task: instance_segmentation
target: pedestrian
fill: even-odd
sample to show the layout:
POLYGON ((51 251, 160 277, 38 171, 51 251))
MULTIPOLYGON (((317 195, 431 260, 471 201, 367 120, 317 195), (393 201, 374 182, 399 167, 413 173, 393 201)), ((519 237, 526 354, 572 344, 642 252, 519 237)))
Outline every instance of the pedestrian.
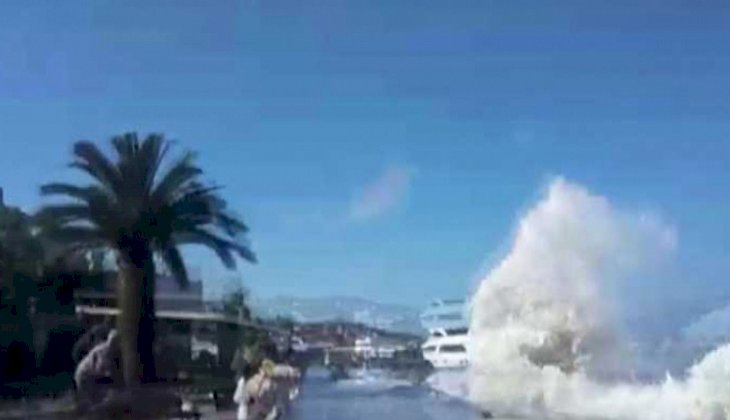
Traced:
POLYGON ((77 395, 82 406, 98 404, 103 399, 109 389, 108 385, 112 384, 118 380, 120 374, 118 361, 119 355, 119 337, 116 330, 111 330, 106 340, 102 343, 97 345, 79 362, 74 375, 74 379, 77 391, 77 395))
POLYGON ((291 366, 286 364, 278 364, 273 367, 270 377, 274 385, 275 399, 275 406, 276 414, 280 417, 285 417, 289 407, 289 402, 295 398, 298 391, 297 387, 298 375, 298 370, 291 366))
POLYGON ((110 322, 104 322, 93 326, 81 336, 73 346, 72 351, 72 356, 74 363, 78 364, 93 348, 102 343, 105 342, 111 330, 113 329, 110 322))
POLYGON ((246 383, 247 392, 249 399, 249 419, 258 420, 265 420, 277 418, 278 414, 277 408, 275 403, 276 392, 275 385, 272 380, 272 376, 275 364, 270 359, 265 359, 261 364, 259 371, 246 383))
POLYGON ((243 346, 239 346, 236 350, 230 364, 230 368, 234 373, 237 377, 243 376, 245 369, 249 362, 246 358, 246 350, 243 346))
POLYGON ((248 414, 248 410, 249 398, 248 393, 246 387, 246 378, 242 371, 238 379, 236 389, 233 398, 234 402, 238 405, 237 416, 237 420, 247 420, 248 414))

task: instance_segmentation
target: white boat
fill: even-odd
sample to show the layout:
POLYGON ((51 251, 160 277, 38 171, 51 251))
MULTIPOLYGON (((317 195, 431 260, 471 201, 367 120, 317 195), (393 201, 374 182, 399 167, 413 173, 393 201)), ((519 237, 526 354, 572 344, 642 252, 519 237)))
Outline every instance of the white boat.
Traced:
POLYGON ((373 346, 372 339, 366 336, 367 337, 357 338, 355 341, 354 348, 353 350, 355 355, 365 360, 368 360, 374 358, 376 354, 376 350, 373 346))
POLYGON ((421 347, 423 358, 432 364, 436 369, 452 369, 465 368, 468 364, 467 350, 468 344, 468 327, 466 305, 464 300, 434 300, 421 316, 421 322, 424 328, 428 330, 429 336, 421 347))

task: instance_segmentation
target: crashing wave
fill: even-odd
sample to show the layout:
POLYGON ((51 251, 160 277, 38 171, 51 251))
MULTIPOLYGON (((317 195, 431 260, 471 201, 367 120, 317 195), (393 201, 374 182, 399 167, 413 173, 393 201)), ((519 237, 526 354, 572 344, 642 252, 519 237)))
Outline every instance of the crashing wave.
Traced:
POLYGON ((672 255, 677 242, 675 231, 655 218, 618 211, 605 199, 561 178, 551 183, 546 195, 520 222, 510 252, 482 281, 472 301, 470 360, 470 398, 484 408, 498 414, 540 417, 623 419, 730 419, 730 345, 717 348, 688 370, 684 379, 656 378, 650 383, 636 381, 633 374, 638 358, 619 320, 622 287, 639 281, 672 255))

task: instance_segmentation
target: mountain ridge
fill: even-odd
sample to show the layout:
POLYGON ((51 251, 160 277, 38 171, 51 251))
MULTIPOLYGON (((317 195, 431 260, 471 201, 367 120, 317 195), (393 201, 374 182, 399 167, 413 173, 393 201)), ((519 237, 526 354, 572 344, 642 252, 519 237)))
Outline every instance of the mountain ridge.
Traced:
POLYGON ((252 306, 255 313, 266 318, 281 316, 289 317, 299 323, 331 321, 335 320, 359 323, 384 330, 422 334, 424 332, 420 325, 419 316, 420 310, 407 305, 391 303, 383 303, 361 297, 341 295, 314 297, 300 297, 288 295, 279 295, 271 297, 252 299, 252 306))

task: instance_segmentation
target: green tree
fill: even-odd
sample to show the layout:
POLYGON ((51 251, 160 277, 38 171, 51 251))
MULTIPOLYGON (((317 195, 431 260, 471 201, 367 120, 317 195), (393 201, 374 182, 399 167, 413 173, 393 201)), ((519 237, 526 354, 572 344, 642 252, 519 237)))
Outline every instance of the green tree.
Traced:
POLYGON ((179 246, 187 244, 198 244, 212 249, 228 269, 235 266, 237 256, 254 263, 256 258, 242 237, 249 228, 227 210, 225 201, 218 195, 218 187, 207 185, 200 180, 203 172, 195 163, 195 155, 189 152, 174 160, 168 168, 162 169, 171 145, 162 135, 152 134, 142 139, 132 132, 111 138, 114 158, 107 157, 91 142, 81 141, 74 144, 71 167, 86 173, 94 182, 82 186, 63 183, 51 183, 40 188, 43 195, 60 195, 66 198, 65 202, 46 206, 37 214, 46 232, 72 249, 107 249, 114 253, 119 274, 117 304, 120 309, 117 325, 121 338, 122 366, 125 383, 129 386, 155 380, 153 347, 154 326, 155 254, 160 258, 182 286, 187 285, 188 277, 179 246))
POLYGON ((242 286, 238 285, 232 287, 227 291, 225 296, 222 300, 222 309, 225 314, 239 317, 244 320, 251 321, 251 310, 248 304, 249 292, 242 286))
POLYGON ((33 288, 34 282, 41 274, 44 254, 41 242, 33 232, 31 218, 18 208, 0 205, 0 308, 10 304, 19 304, 24 307, 30 292, 33 288))
POLYGON ((36 290, 36 283, 41 274, 43 262, 43 251, 40 240, 34 234, 30 217, 18 208, 0 205, 0 331, 0 373, 0 382, 28 380, 33 374, 35 365, 32 350, 32 329, 30 321, 29 300, 36 290))

